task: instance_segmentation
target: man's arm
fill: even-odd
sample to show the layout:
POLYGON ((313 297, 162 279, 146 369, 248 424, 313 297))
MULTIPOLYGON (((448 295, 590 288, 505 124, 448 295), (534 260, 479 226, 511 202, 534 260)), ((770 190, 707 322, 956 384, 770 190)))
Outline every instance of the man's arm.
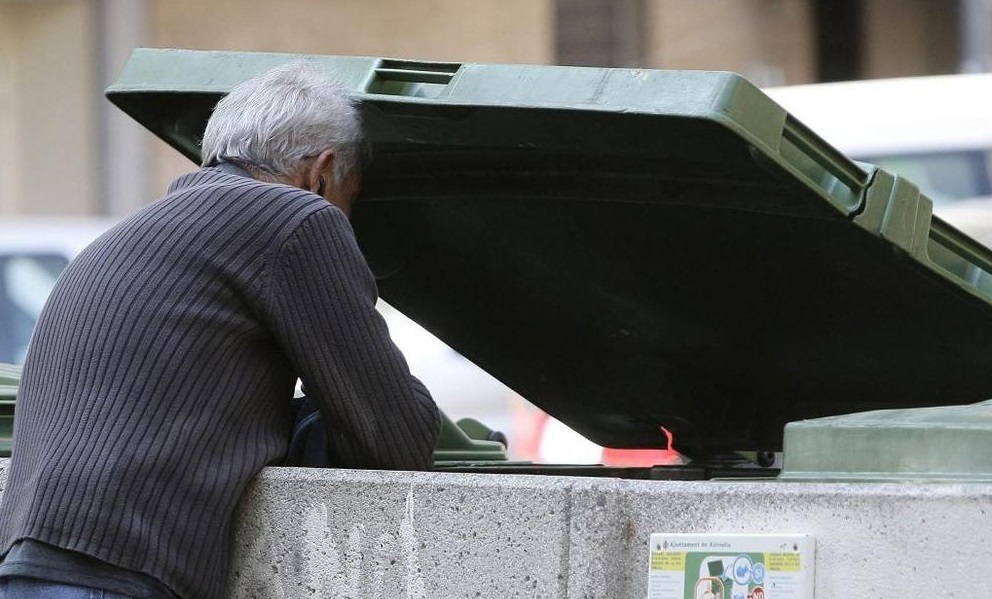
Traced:
POLYGON ((422 470, 431 467, 433 450, 440 427, 440 415, 427 389, 411 375, 405 359, 390 338, 385 321, 375 309, 376 293, 373 277, 357 245, 349 222, 341 210, 328 206, 310 215, 276 253, 268 290, 270 326, 303 381, 308 394, 322 408, 333 461, 343 467, 422 470))

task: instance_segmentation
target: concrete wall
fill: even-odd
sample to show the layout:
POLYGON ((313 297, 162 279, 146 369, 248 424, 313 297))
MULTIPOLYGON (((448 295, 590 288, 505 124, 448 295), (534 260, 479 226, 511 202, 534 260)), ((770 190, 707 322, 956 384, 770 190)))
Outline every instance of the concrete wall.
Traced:
MULTIPOLYGON (((646 596, 648 539, 651 532, 773 533, 808 533, 816 537, 816 599, 988 596, 992 590, 989 561, 992 538, 992 485, 822 484, 764 482, 665 482, 578 478, 288 469, 266 469, 248 488, 239 510, 229 596, 243 598, 380 597, 384 598, 475 597, 629 598, 646 596)), ((0 459, 0 489, 2 493, 6 462, 0 459)))
POLYGON ((810 533, 817 543, 816 598, 821 599, 950 596, 969 580, 976 597, 990 594, 992 581, 974 575, 987 572, 992 538, 992 485, 840 485, 763 482, 658 482, 577 478, 269 469, 249 489, 240 514, 231 587, 233 597, 485 597, 628 598, 647 596, 648 539, 652 532, 810 533))

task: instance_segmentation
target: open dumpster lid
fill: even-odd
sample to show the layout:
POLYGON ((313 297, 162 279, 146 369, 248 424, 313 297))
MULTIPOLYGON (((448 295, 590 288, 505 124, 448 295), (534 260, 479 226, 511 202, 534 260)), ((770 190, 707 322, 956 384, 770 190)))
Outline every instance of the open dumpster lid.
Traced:
MULTIPOLYGON (((308 56, 332 71, 359 97, 374 157, 352 222, 386 300, 527 398, 602 446, 647 447, 666 443, 659 426, 673 431, 678 449, 692 455, 731 449, 779 450, 786 421, 872 409, 967 403, 992 397, 992 254, 931 214, 931 202, 909 182, 842 156, 741 77, 730 73, 411 62, 376 58, 308 56)), ((279 63, 299 58, 292 55, 138 49, 107 94, 114 103, 189 158, 198 160, 198 141, 213 104, 233 85, 279 63)))

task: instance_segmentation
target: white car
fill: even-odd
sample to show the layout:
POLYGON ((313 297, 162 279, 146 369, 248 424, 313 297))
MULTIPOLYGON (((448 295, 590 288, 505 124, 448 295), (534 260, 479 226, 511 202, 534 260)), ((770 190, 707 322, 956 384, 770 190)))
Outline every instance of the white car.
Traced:
POLYGON ((34 324, 57 277, 75 255, 110 226, 111 222, 92 220, 5 218, 0 224, 0 362, 20 364, 23 360, 34 324))

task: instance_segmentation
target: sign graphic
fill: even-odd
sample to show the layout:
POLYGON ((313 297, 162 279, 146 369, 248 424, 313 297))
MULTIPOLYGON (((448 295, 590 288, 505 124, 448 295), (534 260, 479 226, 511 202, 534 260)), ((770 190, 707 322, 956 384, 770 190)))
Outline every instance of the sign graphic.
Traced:
POLYGON ((651 535, 650 548, 648 599, 813 599, 814 539, 807 535, 675 534, 657 533, 651 535))

